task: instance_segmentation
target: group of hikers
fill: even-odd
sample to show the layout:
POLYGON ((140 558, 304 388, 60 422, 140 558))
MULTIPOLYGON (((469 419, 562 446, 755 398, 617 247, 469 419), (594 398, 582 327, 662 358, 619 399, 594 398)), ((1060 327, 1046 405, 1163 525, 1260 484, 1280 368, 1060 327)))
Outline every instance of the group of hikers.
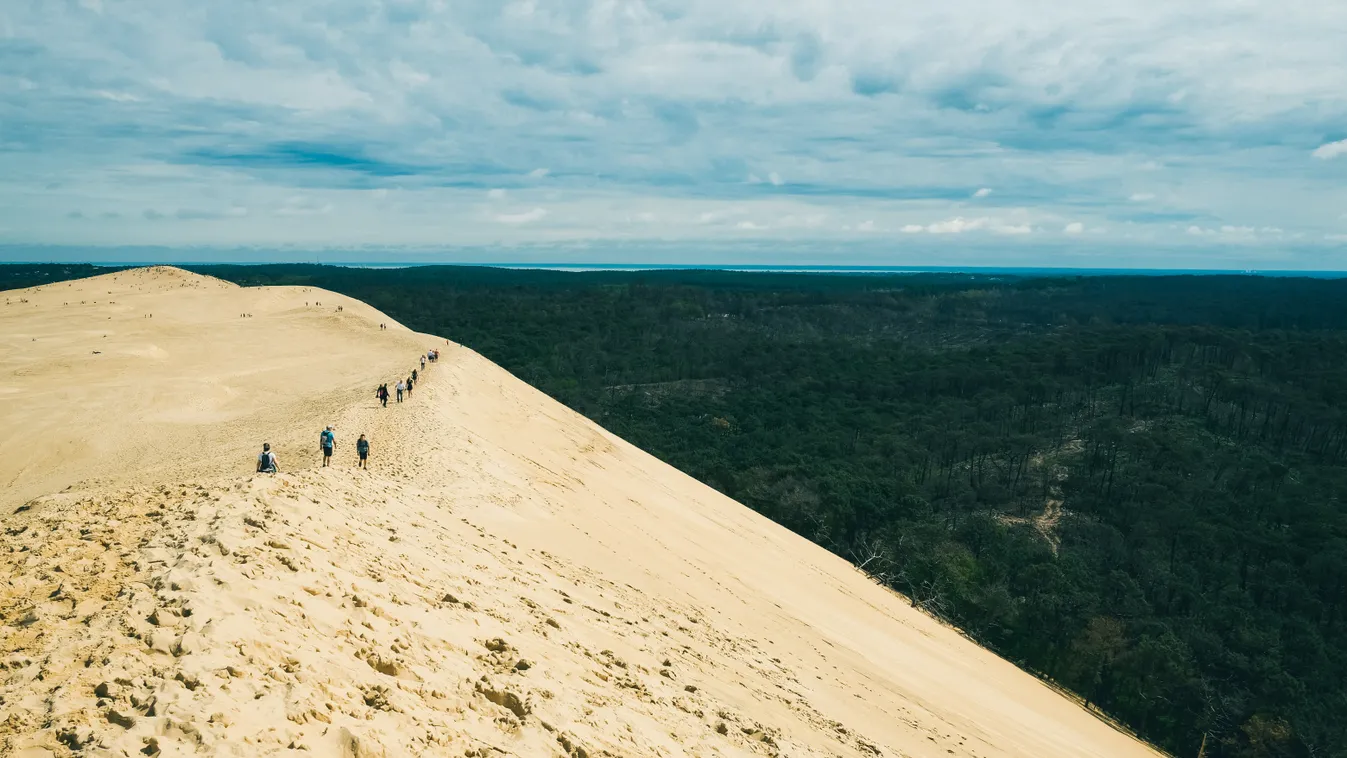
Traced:
MULTIPOLYGON (((397 403, 403 402, 404 393, 409 399, 414 386, 424 371, 427 362, 437 362, 439 355, 438 350, 431 350, 419 357, 420 370, 413 368, 407 379, 399 380, 395 386, 397 403)), ((322 457, 322 467, 329 467, 335 448, 335 432, 332 425, 327 425, 320 434, 319 447, 322 457)), ((256 472, 274 474, 279 470, 278 460, 269 443, 264 443, 263 448, 257 459, 256 472)), ((356 443, 356 451, 358 458, 357 467, 367 469, 370 450, 370 443, 362 433, 356 443)), ((382 383, 376 390, 376 397, 383 407, 387 406, 390 391, 387 383, 382 383)))
MULTIPOLYGON (((335 450, 335 432, 332 426, 328 424, 320 434, 319 446, 322 456, 322 467, 328 467, 335 450)), ((276 474, 280 466, 278 460, 269 443, 264 443, 262 452, 258 456, 256 469, 258 473, 276 474)), ((361 434, 356 443, 356 451, 358 458, 357 467, 367 469, 370 450, 370 444, 365 435, 361 434)))
POLYGON ((382 406, 386 407, 390 397, 394 397, 397 403, 402 403, 405 397, 410 399, 415 385, 419 380, 428 362, 434 362, 438 360, 438 350, 431 350, 419 357, 420 369, 414 368, 406 378, 398 380, 390 391, 388 383, 383 383, 376 387, 375 396, 382 406))

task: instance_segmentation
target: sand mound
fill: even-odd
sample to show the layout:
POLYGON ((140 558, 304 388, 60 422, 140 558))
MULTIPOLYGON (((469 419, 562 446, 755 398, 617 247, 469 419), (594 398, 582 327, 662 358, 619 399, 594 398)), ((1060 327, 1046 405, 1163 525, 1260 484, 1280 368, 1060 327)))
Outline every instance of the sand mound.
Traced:
POLYGON ((172 269, 158 268, 0 295, 0 424, 13 432, 0 446, 0 552, 6 584, 0 595, 0 755, 270 755, 298 749, 325 756, 748 756, 1139 756, 1155 754, 1018 670, 911 609, 834 557, 606 433, 468 350, 402 328, 367 306, 327 292, 294 288, 241 289, 172 269), (415 355, 438 344, 445 351, 405 403, 379 407, 372 388, 410 372, 415 355), (251 473, 256 448, 265 437, 277 447, 283 472, 275 477, 251 473), (329 422, 337 427, 338 455, 332 468, 317 468, 317 432, 329 422), (369 472, 354 469, 353 440, 363 432, 375 445, 369 472))

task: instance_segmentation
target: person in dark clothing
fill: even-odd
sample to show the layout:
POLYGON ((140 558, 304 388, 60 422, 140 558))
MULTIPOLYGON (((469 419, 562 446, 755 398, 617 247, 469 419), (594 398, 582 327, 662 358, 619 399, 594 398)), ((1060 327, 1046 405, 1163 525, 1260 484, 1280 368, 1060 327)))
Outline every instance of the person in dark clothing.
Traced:
POLYGON ((359 438, 356 444, 356 449, 358 457, 358 467, 367 469, 367 461, 370 449, 370 443, 362 433, 359 438))
POLYGON ((386 383, 380 385, 376 393, 377 396, 380 401, 382 406, 386 408, 389 396, 389 391, 386 383))

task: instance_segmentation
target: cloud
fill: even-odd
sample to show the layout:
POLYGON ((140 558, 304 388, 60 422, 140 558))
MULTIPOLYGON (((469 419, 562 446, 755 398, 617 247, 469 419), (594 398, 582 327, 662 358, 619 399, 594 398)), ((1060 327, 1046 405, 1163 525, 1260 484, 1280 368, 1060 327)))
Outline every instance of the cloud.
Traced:
POLYGON ((961 216, 942 221, 938 221, 925 228, 932 234, 961 234, 987 228, 987 218, 975 218, 967 219, 961 216))
POLYGON ((1332 159, 1343 155, 1347 155, 1347 139, 1327 143, 1322 145, 1313 151, 1313 157, 1323 160, 1332 159))
POLYGON ((1081 234, 1084 230, 1084 225, 1080 222, 1070 222, 1063 229, 1063 234, 1074 235, 1081 234))
POLYGON ((304 217, 327 216, 332 214, 334 207, 332 203, 323 201, 304 195, 286 197, 273 211, 274 215, 284 217, 304 217))
POLYGON ((1135 249, 1188 249, 1215 261, 1227 239, 1262 248, 1271 260, 1318 253, 1287 250, 1288 239, 1319 240, 1341 231, 1341 176, 1329 159, 1347 154, 1347 62, 1334 31, 1347 25, 1347 6, 1133 0, 1125 12, 1087 3, 1044 15, 1030 0, 958 0, 932 5, 885 2, 757 4, 670 0, 599 3, 398 2, 369 5, 350 0, 272 4, 202 0, 189 15, 167 0, 142 0, 130 9, 86 0, 97 12, 70 2, 5 6, 0 85, 0 245, 218 245, 308 247, 595 243, 612 239, 706 250, 723 240, 761 240, 768 251, 786 239, 824 251, 878 243, 880 226, 921 237, 911 245, 988 246, 1051 258, 1051 245, 1031 233, 1079 223, 1101 255, 1129 261, 1135 249), (996 216, 954 215, 993 195, 996 216), (530 224, 531 207, 566 223, 530 224), (84 215, 79 224, 65 222, 73 207, 84 215))
POLYGON ((534 208, 526 211, 511 214, 509 213, 497 214, 493 216, 494 220, 500 223, 517 225, 531 223, 542 219, 549 215, 549 211, 542 208, 534 208))

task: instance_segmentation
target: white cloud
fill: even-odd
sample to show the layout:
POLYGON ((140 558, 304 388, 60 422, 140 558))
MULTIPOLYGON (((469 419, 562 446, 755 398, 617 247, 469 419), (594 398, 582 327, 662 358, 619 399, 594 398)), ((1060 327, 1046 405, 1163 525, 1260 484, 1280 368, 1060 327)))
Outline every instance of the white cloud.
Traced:
POLYGON ((869 232, 876 231, 877 228, 873 220, 866 220, 856 227, 858 231, 869 232))
POLYGON ((493 216, 494 220, 500 223, 509 224, 526 224, 541 220, 549 215, 549 211, 542 208, 534 208, 527 211, 512 214, 508 213, 497 214, 493 216))
POLYGON ((140 102, 141 98, 135 95, 129 93, 106 90, 99 90, 94 93, 104 99, 116 102, 140 102))
POLYGON ((987 228, 990 222, 987 218, 966 219, 961 216, 943 221, 934 223, 926 227, 927 232, 933 234, 958 234, 987 228))
POLYGON ((765 230, 767 227, 748 220, 739 222, 736 226, 736 228, 742 230, 765 230))
POLYGON ((319 201, 304 195, 297 195, 286 198, 279 206, 274 209, 274 215, 288 217, 325 216, 330 215, 335 208, 331 203, 319 201))
POLYGON ((768 175, 768 179, 772 185, 777 186, 781 186, 785 183, 777 172, 772 172, 768 175))
POLYGON ((1337 141, 1328 143, 1322 145, 1313 151, 1312 155, 1316 158, 1324 160, 1332 159, 1343 155, 1347 155, 1347 139, 1337 141))
POLYGON ((495 188, 488 190, 487 195, 488 199, 497 200, 504 199, 507 194, 506 190, 499 188, 495 188))
POLYGON ((989 188, 984 187, 977 190, 973 193, 972 197, 977 199, 984 198, 992 194, 993 190, 989 188))
POLYGON ((1066 225, 1063 230, 1063 234, 1074 235, 1084 233, 1084 224, 1080 222, 1071 222, 1066 225))
POLYGON ((1146 202, 1154 199, 1155 195, 1153 193, 1139 192, 1138 193, 1134 193, 1129 196, 1129 200, 1132 202, 1146 202))
POLYGON ((546 177, 552 172, 547 168, 537 168, 527 173, 530 178, 540 179, 546 177))
POLYGON ((906 224, 901 229, 902 232, 908 234, 920 233, 925 231, 925 227, 917 224, 906 224))

